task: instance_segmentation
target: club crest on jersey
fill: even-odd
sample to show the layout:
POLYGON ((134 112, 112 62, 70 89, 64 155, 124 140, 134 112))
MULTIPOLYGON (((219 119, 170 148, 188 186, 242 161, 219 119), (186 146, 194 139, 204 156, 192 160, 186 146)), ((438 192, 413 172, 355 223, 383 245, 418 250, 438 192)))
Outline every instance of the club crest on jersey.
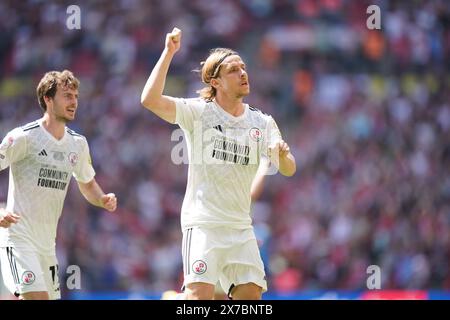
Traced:
POLYGON ((201 260, 196 260, 192 265, 192 269, 194 273, 200 275, 205 273, 207 269, 207 263, 201 260))
POLYGON ((260 141, 262 137, 262 133, 261 130, 255 127, 254 127, 249 130, 249 135, 252 140, 256 142, 258 142, 260 141))
POLYGON ((23 284, 26 285, 31 285, 35 280, 35 274, 31 271, 25 271, 22 275, 21 279, 23 284))
POLYGON ((75 152, 71 152, 68 157, 69 161, 73 167, 74 166, 77 164, 78 160, 78 156, 75 152))

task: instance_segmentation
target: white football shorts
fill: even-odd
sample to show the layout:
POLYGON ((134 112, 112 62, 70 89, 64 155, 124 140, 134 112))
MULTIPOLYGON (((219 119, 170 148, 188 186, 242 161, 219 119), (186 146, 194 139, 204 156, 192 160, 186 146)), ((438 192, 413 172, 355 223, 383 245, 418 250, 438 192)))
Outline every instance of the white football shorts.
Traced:
POLYGON ((254 232, 252 228, 244 229, 235 229, 223 227, 212 228, 196 227, 183 230, 183 237, 182 248, 184 279, 183 288, 189 283, 200 282, 209 283, 215 285, 219 282, 224 292, 229 294, 232 288, 241 284, 254 283, 262 288, 263 292, 267 291, 267 285, 264 268, 254 232))
POLYGON ((58 272, 58 265, 56 256, 44 256, 30 250, 7 247, 1 247, 0 251, 1 271, 4 284, 12 294, 18 296, 23 293, 32 292, 47 291, 51 300, 61 299, 58 272))

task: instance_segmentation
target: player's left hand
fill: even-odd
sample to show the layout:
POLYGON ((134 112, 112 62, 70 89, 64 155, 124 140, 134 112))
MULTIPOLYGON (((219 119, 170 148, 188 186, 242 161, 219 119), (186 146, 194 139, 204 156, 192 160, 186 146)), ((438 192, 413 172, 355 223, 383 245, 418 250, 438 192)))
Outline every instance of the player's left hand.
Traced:
POLYGON ((6 211, 4 208, 0 208, 0 227, 7 228, 16 223, 20 220, 20 216, 17 214, 10 212, 6 211))
POLYGON ((282 140, 281 140, 272 146, 269 146, 269 158, 272 160, 277 158, 277 154, 279 158, 283 158, 287 157, 290 152, 290 149, 287 143, 282 140))
POLYGON ((170 52, 174 54, 180 49, 181 43, 181 37, 182 33, 180 29, 174 27, 172 31, 172 32, 167 34, 166 37, 165 45, 167 49, 170 52))
POLYGON ((117 206, 117 199, 114 193, 109 193, 104 195, 100 198, 102 205, 102 207, 111 212, 115 211, 117 206))

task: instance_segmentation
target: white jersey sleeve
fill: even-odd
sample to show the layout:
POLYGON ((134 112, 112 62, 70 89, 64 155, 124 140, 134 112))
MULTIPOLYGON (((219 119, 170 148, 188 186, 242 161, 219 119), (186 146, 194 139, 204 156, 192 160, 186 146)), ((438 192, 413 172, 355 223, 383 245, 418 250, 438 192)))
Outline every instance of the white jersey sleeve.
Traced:
POLYGON ((175 123, 179 125, 183 129, 189 131, 194 131, 194 122, 199 119, 205 108, 206 103, 203 99, 197 98, 192 98, 188 99, 182 98, 175 98, 176 110, 176 116, 175 123))
POLYGON ((82 139, 83 146, 78 163, 73 173, 74 178, 79 182, 84 183, 88 183, 93 179, 95 175, 95 171, 93 167, 88 144, 86 139, 82 139))
POLYGON ((270 116, 269 117, 268 122, 266 130, 267 130, 266 137, 267 137, 266 144, 265 148, 263 148, 262 152, 264 156, 268 157, 268 148, 273 146, 278 142, 282 140, 282 136, 280 131, 274 119, 270 116))
POLYGON ((24 133, 20 128, 16 128, 8 133, 3 140, 0 145, 0 171, 5 169, 9 167, 12 163, 17 162, 21 160, 26 156, 27 144, 26 137, 24 133))

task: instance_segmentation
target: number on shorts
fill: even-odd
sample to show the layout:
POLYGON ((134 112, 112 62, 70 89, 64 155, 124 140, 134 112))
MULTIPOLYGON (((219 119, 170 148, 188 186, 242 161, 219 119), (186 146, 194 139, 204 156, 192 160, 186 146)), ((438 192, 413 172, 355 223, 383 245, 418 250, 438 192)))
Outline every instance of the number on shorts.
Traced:
POLYGON ((55 279, 56 273, 57 273, 59 269, 59 265, 57 263, 56 265, 50 266, 49 269, 51 271, 52 277, 52 281, 54 285, 55 283, 55 279))

